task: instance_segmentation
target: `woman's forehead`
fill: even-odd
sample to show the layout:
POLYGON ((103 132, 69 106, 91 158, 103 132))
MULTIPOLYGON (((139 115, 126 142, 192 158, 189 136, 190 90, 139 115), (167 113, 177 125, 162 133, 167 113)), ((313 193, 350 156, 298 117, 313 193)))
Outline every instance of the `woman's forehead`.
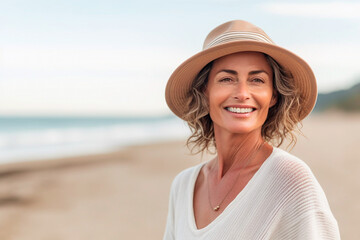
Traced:
POLYGON ((260 70, 264 70, 268 72, 272 72, 271 66, 269 64, 264 54, 259 52, 240 52, 236 53, 232 53, 234 54, 227 55, 215 60, 214 61, 212 65, 212 72, 216 72, 222 69, 240 70, 245 69, 260 70))

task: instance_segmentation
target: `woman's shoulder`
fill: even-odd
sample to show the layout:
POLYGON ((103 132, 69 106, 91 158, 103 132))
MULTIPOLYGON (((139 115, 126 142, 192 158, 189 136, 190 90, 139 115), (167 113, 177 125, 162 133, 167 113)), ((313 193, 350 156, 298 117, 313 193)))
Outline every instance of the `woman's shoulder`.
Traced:
POLYGON ((271 165, 272 170, 281 174, 285 177, 289 177, 294 180, 298 179, 299 180, 305 180, 302 178, 310 178, 308 177, 314 178, 314 176, 311 170, 307 164, 301 159, 279 148, 274 147, 273 152, 271 156, 272 157, 270 167, 271 165))
MULTIPOLYGON (((332 213, 325 194, 322 188, 311 170, 306 163, 299 158, 281 149, 275 148, 268 165, 267 183, 264 180, 264 184, 268 184, 269 188, 267 192, 270 194, 265 197, 268 202, 272 200, 277 207, 277 216, 281 218, 284 223, 290 230, 297 233, 299 231, 303 234, 313 233, 326 234, 330 236, 337 236, 333 239, 338 239, 338 229, 336 220, 332 213)), ((303 237, 307 239, 310 237, 303 237)))
POLYGON ((308 206, 324 208, 322 207, 328 208, 327 200, 324 192, 318 181, 309 167, 303 160, 279 148, 274 148, 272 160, 268 170, 272 177, 274 186, 279 190, 286 201, 298 204, 312 203, 308 206))
POLYGON ((182 188, 187 186, 192 182, 196 180, 195 178, 196 178, 201 168, 205 163, 206 162, 204 162, 188 168, 183 170, 175 176, 175 177, 172 183, 172 189, 177 189, 182 188))

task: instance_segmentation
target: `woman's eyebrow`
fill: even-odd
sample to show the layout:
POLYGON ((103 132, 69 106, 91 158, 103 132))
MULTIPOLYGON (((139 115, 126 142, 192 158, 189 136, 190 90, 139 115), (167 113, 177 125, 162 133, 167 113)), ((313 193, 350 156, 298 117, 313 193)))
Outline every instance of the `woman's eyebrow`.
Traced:
POLYGON ((270 76, 270 74, 264 70, 253 70, 255 71, 251 71, 250 70, 249 75, 253 75, 263 73, 268 74, 266 75, 270 76))
POLYGON ((215 74, 217 74, 221 72, 225 72, 230 74, 237 75, 237 72, 234 70, 227 69, 223 69, 219 71, 215 74))
MULTIPOLYGON (((250 71, 249 74, 250 75, 254 75, 262 73, 264 73, 270 76, 270 75, 267 71, 263 70, 252 70, 254 71, 250 71)), ((229 69, 221 69, 223 70, 219 70, 216 74, 217 74, 221 72, 225 72, 231 74, 236 75, 238 74, 237 71, 229 69)))

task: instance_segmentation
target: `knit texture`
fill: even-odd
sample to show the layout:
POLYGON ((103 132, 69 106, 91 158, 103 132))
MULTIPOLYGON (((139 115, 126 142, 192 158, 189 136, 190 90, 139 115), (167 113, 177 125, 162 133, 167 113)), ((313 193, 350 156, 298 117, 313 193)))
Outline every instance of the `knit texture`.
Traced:
POLYGON ((251 240, 262 239, 303 239, 340 239, 338 225, 331 211, 324 193, 321 187, 309 168, 303 161, 280 149, 274 148, 272 153, 251 179, 246 186, 216 219, 207 226, 201 229, 197 229, 193 212, 193 193, 196 180, 203 163, 183 171, 177 175, 172 184, 170 194, 169 209, 164 240, 206 240, 222 240, 247 239, 251 240))

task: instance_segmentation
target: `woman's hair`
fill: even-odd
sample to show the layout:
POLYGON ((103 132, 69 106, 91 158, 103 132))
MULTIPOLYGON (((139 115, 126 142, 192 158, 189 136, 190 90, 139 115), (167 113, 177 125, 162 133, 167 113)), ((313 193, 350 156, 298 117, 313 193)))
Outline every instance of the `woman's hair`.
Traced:
MULTIPOLYGON (((273 71, 273 81, 274 95, 277 100, 276 104, 269 109, 268 115, 262 127, 261 132, 262 137, 267 141, 273 142, 276 146, 280 146, 287 137, 290 141, 289 145, 295 145, 296 141, 296 137, 293 131, 300 132, 298 125, 300 123, 301 101, 301 97, 294 83, 291 73, 287 71, 282 67, 270 56, 264 54, 269 64, 273 71)), ((183 117, 188 124, 192 133, 186 142, 189 148, 191 144, 191 149, 194 154, 206 150, 215 145, 214 130, 213 123, 210 117, 208 102, 205 92, 208 82, 208 78, 213 62, 209 62, 199 73, 192 83, 191 90, 188 94, 188 111, 183 117)))

